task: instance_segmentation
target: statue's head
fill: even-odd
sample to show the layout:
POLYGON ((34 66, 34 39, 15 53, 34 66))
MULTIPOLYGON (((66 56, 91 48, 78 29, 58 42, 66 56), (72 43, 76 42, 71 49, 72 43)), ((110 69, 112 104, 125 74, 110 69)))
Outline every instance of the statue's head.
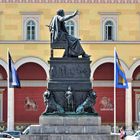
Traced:
POLYGON ((68 91, 71 91, 71 86, 68 86, 68 91))
POLYGON ((90 101, 94 104, 96 103, 96 99, 97 95, 96 97, 96 92, 92 91, 89 92, 89 97, 90 101))
POLYGON ((44 97, 45 95, 46 99, 49 99, 50 97, 50 92, 48 90, 44 92, 44 97))
POLYGON ((57 16, 58 15, 62 17, 65 15, 64 10, 63 9, 59 9, 57 12, 57 16))

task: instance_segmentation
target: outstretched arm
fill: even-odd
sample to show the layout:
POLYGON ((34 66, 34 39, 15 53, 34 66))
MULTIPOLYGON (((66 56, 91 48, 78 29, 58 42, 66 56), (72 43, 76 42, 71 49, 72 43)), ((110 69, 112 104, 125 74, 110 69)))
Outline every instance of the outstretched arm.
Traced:
POLYGON ((74 17, 78 14, 78 10, 73 13, 74 14, 63 16, 65 17, 59 17, 60 22, 61 21, 65 21, 70 19, 74 17))

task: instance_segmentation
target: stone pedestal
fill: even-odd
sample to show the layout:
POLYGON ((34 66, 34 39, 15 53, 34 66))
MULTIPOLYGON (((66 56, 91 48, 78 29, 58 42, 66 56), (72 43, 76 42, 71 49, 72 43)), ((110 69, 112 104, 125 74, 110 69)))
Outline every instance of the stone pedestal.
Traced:
POLYGON ((63 107, 66 112, 67 110, 67 101, 65 95, 65 94, 68 89, 68 87, 71 87, 71 90, 73 94, 73 111, 75 111, 79 104, 80 105, 86 99, 89 92, 92 88, 91 86, 90 75, 91 70, 90 69, 90 65, 91 61, 89 59, 77 58, 51 58, 49 62, 50 66, 50 78, 48 84, 48 89, 54 96, 56 102, 63 107))
POLYGON ((110 126, 102 126, 101 123, 101 118, 98 116, 90 116, 92 115, 87 116, 81 115, 83 116, 78 115, 70 116, 54 116, 48 115, 50 116, 41 116, 39 119, 39 125, 32 125, 30 129, 29 135, 23 136, 21 136, 21 140, 117 140, 117 137, 115 136, 111 136, 110 134, 111 130, 110 126))

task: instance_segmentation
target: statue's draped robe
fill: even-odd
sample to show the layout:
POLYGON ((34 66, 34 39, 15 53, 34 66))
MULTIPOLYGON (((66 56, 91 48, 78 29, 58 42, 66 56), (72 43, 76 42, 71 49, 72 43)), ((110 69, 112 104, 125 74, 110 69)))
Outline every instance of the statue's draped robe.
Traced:
POLYGON ((58 15, 54 16, 50 24, 51 38, 51 43, 58 42, 59 44, 59 41, 67 41, 68 43, 68 47, 67 49, 65 48, 65 52, 67 50, 69 52, 65 53, 67 52, 64 53, 64 57, 67 54, 69 56, 78 56, 84 54, 84 51, 80 44, 79 39, 78 39, 71 35, 69 35, 66 29, 65 24, 65 20, 68 20, 64 17, 66 16, 62 17, 58 15))

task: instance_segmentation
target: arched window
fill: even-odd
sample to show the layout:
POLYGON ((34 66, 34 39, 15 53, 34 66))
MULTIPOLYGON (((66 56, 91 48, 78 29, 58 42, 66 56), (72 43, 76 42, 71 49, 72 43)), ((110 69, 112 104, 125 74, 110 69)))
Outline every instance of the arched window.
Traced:
POLYGON ((114 40, 114 26, 113 22, 109 20, 110 21, 106 21, 104 26, 105 26, 104 30, 105 29, 104 31, 105 32, 104 36, 105 34, 104 39, 107 40, 114 40))
POLYGON ((21 12, 22 16, 23 14, 22 19, 22 26, 23 40, 28 41, 32 41, 39 40, 40 32, 40 14, 42 13, 38 12, 34 12, 36 13, 32 12, 31 13, 29 12, 21 12))
POLYGON ((32 20, 31 20, 27 22, 26 29, 26 39, 29 40, 35 40, 36 38, 36 25, 34 21, 32 20))
POLYGON ((75 36, 75 25, 73 21, 69 21, 67 22, 66 23, 66 28, 70 36, 71 35, 75 36))

